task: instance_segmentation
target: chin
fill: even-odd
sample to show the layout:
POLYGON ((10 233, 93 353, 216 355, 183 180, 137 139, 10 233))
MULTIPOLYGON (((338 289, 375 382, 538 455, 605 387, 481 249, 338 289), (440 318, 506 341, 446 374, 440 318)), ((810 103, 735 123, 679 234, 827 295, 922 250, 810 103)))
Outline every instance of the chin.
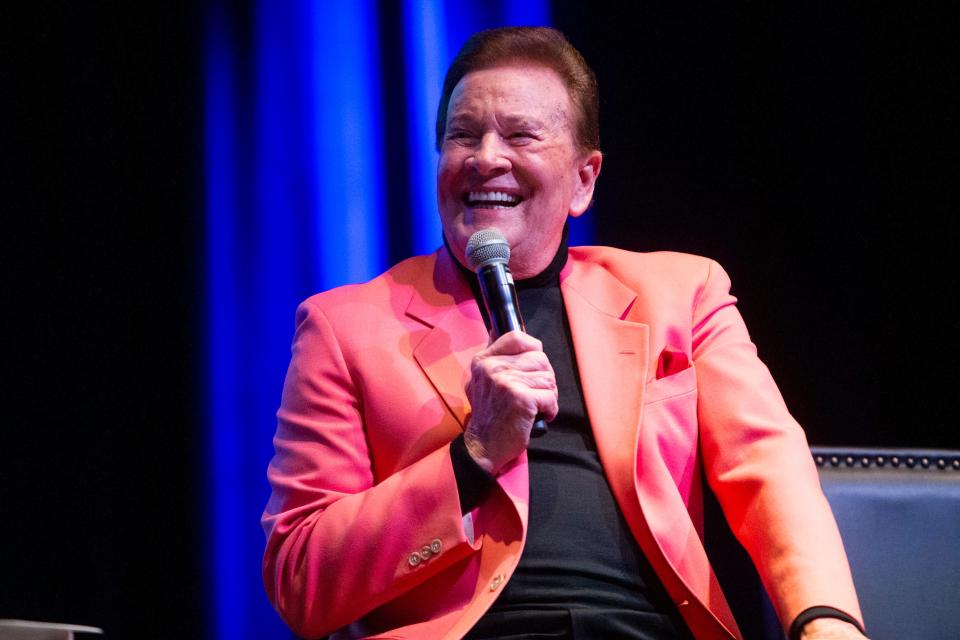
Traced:
POLYGON ((449 244, 463 250, 472 234, 483 229, 495 228, 503 234, 512 248, 527 239, 530 234, 529 230, 524 229, 523 210, 516 208, 485 209, 465 210, 454 219, 447 237, 449 244))

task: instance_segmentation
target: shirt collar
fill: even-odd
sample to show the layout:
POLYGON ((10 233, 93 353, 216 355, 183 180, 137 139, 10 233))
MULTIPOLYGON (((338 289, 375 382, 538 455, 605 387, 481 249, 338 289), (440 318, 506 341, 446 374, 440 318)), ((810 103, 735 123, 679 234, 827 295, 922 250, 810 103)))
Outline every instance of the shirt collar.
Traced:
MULTIPOLYGON (((561 241, 555 255, 545 269, 537 275, 524 279, 519 279, 515 281, 516 288, 520 291, 558 285, 560 274, 566 264, 568 256, 568 226, 565 222, 563 229, 561 241)), ((455 259, 453 260, 470 285, 476 298, 480 301, 479 287, 475 273, 455 259)), ((445 235, 442 240, 448 252, 453 256, 455 255, 451 250, 445 235)))

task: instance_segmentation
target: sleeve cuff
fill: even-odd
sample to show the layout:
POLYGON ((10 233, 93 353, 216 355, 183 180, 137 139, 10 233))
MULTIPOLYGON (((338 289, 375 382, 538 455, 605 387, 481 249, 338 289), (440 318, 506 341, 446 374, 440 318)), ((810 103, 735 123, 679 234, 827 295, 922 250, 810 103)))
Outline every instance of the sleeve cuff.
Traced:
POLYGON ((477 464, 467 450, 462 433, 451 444, 451 456, 453 469, 459 494, 461 513, 466 514, 473 510, 489 494, 496 482, 495 477, 477 464))
POLYGON ((788 636, 790 640, 799 640, 804 626, 808 623, 819 618, 832 618, 841 620, 849 623, 855 626, 862 634, 866 635, 864 628, 859 621, 852 616, 838 609, 827 606, 815 606, 802 611, 794 620, 790 627, 788 636))

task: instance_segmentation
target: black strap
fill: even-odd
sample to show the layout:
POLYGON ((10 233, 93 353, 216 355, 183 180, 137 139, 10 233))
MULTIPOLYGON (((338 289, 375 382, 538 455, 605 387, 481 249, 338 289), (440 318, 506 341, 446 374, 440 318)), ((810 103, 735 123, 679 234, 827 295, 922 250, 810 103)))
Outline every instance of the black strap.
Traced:
POLYGON ((856 618, 838 609, 827 606, 815 606, 802 611, 794 620, 789 629, 789 640, 800 640, 802 631, 805 625, 815 619, 822 618, 832 618, 841 620, 849 623, 855 626, 862 634, 866 635, 864 628, 856 618))

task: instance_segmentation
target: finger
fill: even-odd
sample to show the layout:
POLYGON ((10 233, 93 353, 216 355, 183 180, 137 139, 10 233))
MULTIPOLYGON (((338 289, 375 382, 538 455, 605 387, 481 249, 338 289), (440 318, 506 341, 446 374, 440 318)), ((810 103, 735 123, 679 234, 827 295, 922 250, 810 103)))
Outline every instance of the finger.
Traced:
POLYGON ((477 359, 476 366, 483 368, 490 375, 504 371, 537 372, 548 372, 553 374, 553 369, 545 353, 541 351, 532 351, 520 354, 512 355, 482 356, 477 359))
POLYGON ((522 372, 520 371, 511 371, 501 374, 510 378, 510 384, 514 385, 518 385, 522 388, 526 388, 538 390, 556 390, 557 388, 555 376, 551 372, 545 371, 522 372))
POLYGON ((520 331, 511 331, 502 336, 489 345, 485 351, 489 355, 512 355, 532 351, 543 351, 542 342, 536 338, 520 331))
POLYGON ((558 396, 555 389, 547 390, 538 391, 538 413, 543 417, 545 421, 550 422, 557 418, 559 411, 558 396))
POLYGON ((521 378, 514 378, 504 385, 504 390, 515 398, 519 405, 526 407, 536 413, 555 414, 558 409, 558 391, 553 378, 526 376, 521 378))

